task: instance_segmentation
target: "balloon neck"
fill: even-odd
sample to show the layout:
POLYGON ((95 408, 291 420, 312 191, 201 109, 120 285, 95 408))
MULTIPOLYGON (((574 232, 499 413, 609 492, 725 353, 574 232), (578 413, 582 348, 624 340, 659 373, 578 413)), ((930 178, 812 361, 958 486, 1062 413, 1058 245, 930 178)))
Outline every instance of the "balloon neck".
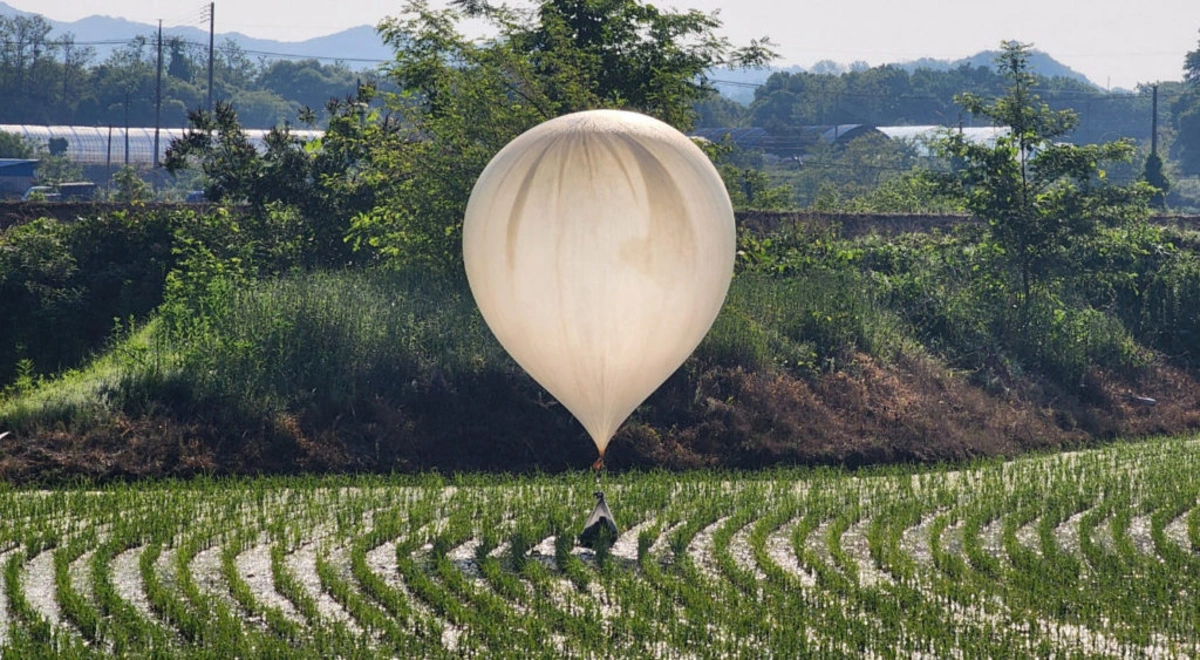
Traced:
POLYGON ((592 464, 592 470, 598 474, 602 470, 604 469, 604 459, 603 454, 592 464))

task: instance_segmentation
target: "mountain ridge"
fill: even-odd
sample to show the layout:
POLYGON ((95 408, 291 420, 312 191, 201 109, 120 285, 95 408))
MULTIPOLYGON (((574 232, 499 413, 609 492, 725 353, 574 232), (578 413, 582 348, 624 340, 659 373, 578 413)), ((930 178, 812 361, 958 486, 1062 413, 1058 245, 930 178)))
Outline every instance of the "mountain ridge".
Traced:
MULTIPOLYGON (((237 32, 216 33, 218 45, 227 39, 237 44, 248 56, 292 58, 310 58, 328 61, 340 61, 363 68, 392 59, 393 53, 384 43, 372 26, 362 25, 331 34, 294 42, 257 38, 237 32)), ((157 26, 104 15, 94 15, 75 21, 66 22, 45 18, 54 28, 52 37, 73 33, 77 44, 89 45, 95 49, 97 61, 101 61, 114 50, 135 37, 155 34, 157 26)), ((753 100, 753 88, 763 83, 773 73, 781 71, 792 72, 843 73, 866 65, 862 63, 846 64, 823 60, 810 67, 792 65, 753 70, 715 70, 716 87, 725 95, 744 104, 753 100)), ((911 72, 919 68, 947 70, 962 66, 993 66, 998 50, 985 50, 966 57, 955 59, 920 58, 903 62, 887 63, 911 72)), ((1040 75, 1073 79, 1101 88, 1098 84, 1042 51, 1033 50, 1030 55, 1030 70, 1040 75)), ((208 45, 208 32, 198 27, 183 25, 164 27, 164 35, 181 37, 190 42, 208 45)), ((35 14, 16 9, 0 0, 0 16, 35 14)))
MULTIPOLYGON (((227 39, 236 43, 250 56, 277 56, 287 58, 310 58, 368 65, 390 60, 393 51, 385 45, 372 26, 364 25, 350 28, 331 34, 293 42, 257 38, 237 32, 219 32, 215 35, 218 46, 227 39)), ((90 46, 96 50, 96 61, 101 61, 117 48, 138 36, 154 35, 158 26, 117 17, 96 14, 74 21, 59 21, 43 16, 52 27, 51 37, 56 38, 68 33, 73 35, 77 44, 90 46)), ((190 42, 208 45, 208 31, 195 26, 164 26, 164 36, 178 36, 190 42)), ((31 16, 37 13, 20 10, 0 1, 0 16, 31 16)))

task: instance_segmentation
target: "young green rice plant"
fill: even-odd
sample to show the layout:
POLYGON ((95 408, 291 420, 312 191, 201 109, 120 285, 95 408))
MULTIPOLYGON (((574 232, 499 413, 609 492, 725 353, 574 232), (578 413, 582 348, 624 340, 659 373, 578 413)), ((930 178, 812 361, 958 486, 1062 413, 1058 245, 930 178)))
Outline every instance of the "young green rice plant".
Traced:
POLYGON ((477 475, 200 480, 37 491, 0 488, 0 548, 5 548, 4 591, 9 623, 0 652, 33 657, 111 653, 143 657, 291 655, 330 657, 513 655, 592 657, 904 656, 961 657, 1197 655, 1200 581, 1189 526, 1194 525, 1200 448, 1188 439, 1111 446, 1077 453, 930 469, 784 470, 763 473, 609 474, 605 487, 624 534, 603 567, 573 540, 594 485, 591 475, 504 477, 477 475), (41 617, 46 603, 25 584, 30 559, 52 567, 60 620, 41 617), (310 591, 290 557, 302 549, 314 563, 319 593, 310 591), (113 567, 136 563, 140 585, 118 584, 113 567), (271 581, 250 577, 245 568, 269 555, 271 581), (292 605, 286 608, 254 590, 265 583, 292 605), (323 610, 330 598, 342 609, 335 618, 323 610), (123 597, 140 587, 146 606, 123 597))

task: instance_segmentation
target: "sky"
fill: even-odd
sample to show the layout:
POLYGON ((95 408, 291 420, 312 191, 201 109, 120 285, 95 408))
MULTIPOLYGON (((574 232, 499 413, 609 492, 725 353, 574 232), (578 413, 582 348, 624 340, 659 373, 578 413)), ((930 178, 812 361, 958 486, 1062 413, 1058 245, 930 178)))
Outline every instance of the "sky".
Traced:
MULTIPOLYGON (((997 47, 1005 39, 1030 43, 1103 87, 1132 89, 1139 83, 1180 80, 1185 54, 1200 45, 1200 0, 1012 0, 1005 2, 926 0, 844 0, 832 2, 804 2, 784 0, 673 0, 651 2, 661 7, 718 11, 723 24, 720 32, 738 45, 768 35, 782 58, 775 64, 809 66, 824 59, 846 64, 863 60, 872 66, 921 58, 956 59, 997 47)), ((361 25, 375 25, 385 16, 398 14, 403 0, 243 0, 239 2, 215 2, 216 32, 233 32, 282 41, 298 41, 361 25)), ((207 2, 189 0, 5 0, 13 7, 67 22, 99 13, 152 24, 161 18, 166 26, 188 24, 206 27, 207 2)), ((434 7, 446 0, 429 0, 434 7)))

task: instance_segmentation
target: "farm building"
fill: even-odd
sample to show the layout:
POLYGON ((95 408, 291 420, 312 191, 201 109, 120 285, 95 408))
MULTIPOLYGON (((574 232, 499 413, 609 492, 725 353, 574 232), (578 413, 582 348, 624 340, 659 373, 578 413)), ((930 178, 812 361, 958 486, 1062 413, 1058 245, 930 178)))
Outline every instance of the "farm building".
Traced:
POLYGON ((785 133, 772 133, 761 127, 735 128, 704 128, 692 130, 690 136, 718 143, 728 140, 736 147, 743 149, 760 150, 766 154, 787 159, 799 159, 819 143, 844 145, 859 137, 870 134, 879 134, 889 138, 911 141, 920 147, 926 146, 925 155, 928 155, 927 146, 932 139, 947 131, 960 132, 971 141, 981 143, 992 143, 998 136, 1008 133, 1006 128, 993 126, 954 128, 927 125, 919 126, 873 126, 862 124, 840 124, 842 125, 796 127, 785 133))
POLYGON ((33 184, 37 160, 2 158, 0 162, 0 198, 19 196, 33 184))
MULTIPOLYGON (((155 163, 155 129, 151 127, 132 127, 127 130, 121 127, 95 126, 58 126, 8 125, 0 125, 0 132, 17 134, 44 148, 48 148, 50 140, 60 138, 66 141, 65 156, 73 162, 85 165, 111 165, 116 166, 128 164, 140 167, 152 167, 155 163)), ((163 161, 167 149, 173 139, 181 138, 186 130, 178 128, 161 128, 158 132, 158 162, 163 161)), ((269 131, 258 129, 244 129, 251 144, 261 148, 269 131)), ((312 139, 321 135, 324 131, 304 130, 291 130, 292 134, 304 139, 312 139)))
POLYGON ((688 135, 718 143, 728 140, 735 146, 742 149, 760 150, 767 154, 790 159, 798 158, 809 151, 818 142, 843 145, 860 136, 875 131, 874 127, 861 124, 800 126, 791 129, 786 133, 773 133, 764 128, 702 128, 694 130, 688 135))
POLYGON ((977 127, 957 127, 953 128, 935 125, 922 125, 920 126, 886 126, 876 127, 876 130, 891 139, 905 140, 915 145, 922 156, 930 155, 929 146, 932 141, 950 132, 959 133, 970 142, 992 146, 997 138, 1008 134, 1008 127, 985 126, 977 127))

